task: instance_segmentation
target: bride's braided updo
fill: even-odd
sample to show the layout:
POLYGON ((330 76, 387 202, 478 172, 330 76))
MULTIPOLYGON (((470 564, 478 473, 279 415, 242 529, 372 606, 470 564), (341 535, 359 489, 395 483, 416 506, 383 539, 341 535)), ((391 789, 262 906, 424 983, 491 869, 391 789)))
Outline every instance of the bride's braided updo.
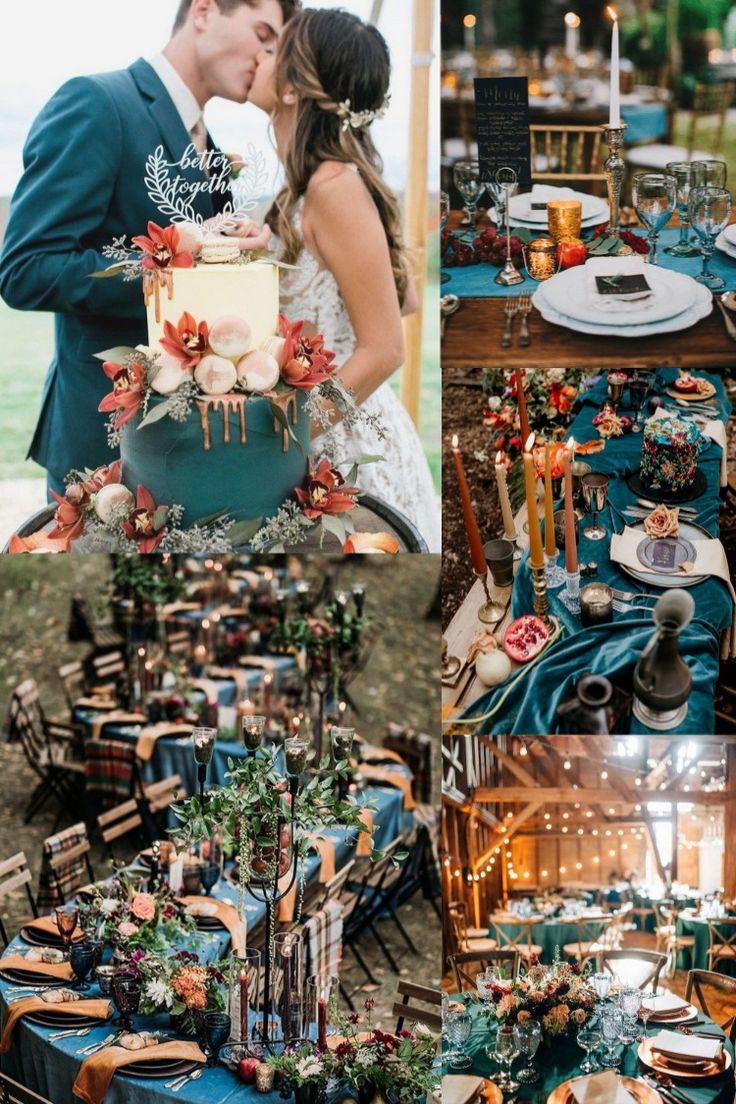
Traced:
POLYGON ((285 245, 284 261, 295 263, 304 244, 291 219, 296 203, 307 191, 308 183, 321 163, 332 160, 356 166, 376 205, 387 237, 397 291, 403 304, 408 282, 408 269, 404 250, 398 201, 381 176, 383 167, 370 133, 370 124, 385 113, 390 79, 390 59, 386 42, 376 28, 339 9, 304 10, 289 21, 280 40, 275 69, 277 105, 273 120, 277 119, 285 89, 291 86, 297 97, 295 123, 284 162, 286 182, 270 210, 267 222, 285 245))

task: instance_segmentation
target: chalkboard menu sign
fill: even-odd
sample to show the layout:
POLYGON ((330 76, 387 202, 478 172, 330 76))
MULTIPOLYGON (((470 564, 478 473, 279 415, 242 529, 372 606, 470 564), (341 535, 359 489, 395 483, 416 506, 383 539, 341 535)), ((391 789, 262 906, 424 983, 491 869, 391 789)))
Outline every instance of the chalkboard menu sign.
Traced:
POLYGON ((494 77, 475 79, 476 129, 479 153, 480 179, 492 182, 498 169, 507 166, 513 169, 521 186, 529 186, 531 181, 530 123, 528 95, 528 81, 526 77, 494 77))

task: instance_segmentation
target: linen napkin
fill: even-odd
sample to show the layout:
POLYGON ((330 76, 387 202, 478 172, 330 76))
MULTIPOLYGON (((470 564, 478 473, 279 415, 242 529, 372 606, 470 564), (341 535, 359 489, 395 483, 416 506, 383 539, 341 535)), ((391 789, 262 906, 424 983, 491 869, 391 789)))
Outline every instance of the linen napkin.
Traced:
POLYGON ((235 683, 240 697, 247 696, 249 680, 246 672, 237 668, 223 667, 211 665, 206 670, 206 674, 208 678, 215 679, 229 680, 235 683))
POLYGON ((682 1014, 688 1006, 688 1003, 673 993, 665 992, 642 1000, 642 1007, 652 1011, 650 1018, 653 1022, 661 1018, 668 1018, 682 1014))
POLYGON ((650 286, 650 291, 638 291, 627 294, 601 294, 597 284, 597 278, 613 277, 618 275, 647 277, 647 272, 651 273, 651 266, 646 266, 639 256, 626 256, 624 257, 595 257, 588 260, 584 267, 585 290, 586 298, 590 305, 604 312, 632 314, 647 311, 652 307, 656 299, 656 294, 651 288, 651 281, 647 280, 650 286))
MULTIPOLYGON (((24 928, 29 930, 40 936, 47 936, 51 935, 60 938, 60 934, 55 919, 50 916, 42 916, 24 924, 24 928)), ((72 936, 72 942, 76 942, 84 939, 84 933, 80 927, 77 927, 72 936)))
POLYGON ((52 977, 62 980, 72 981, 75 976, 69 962, 51 963, 29 961, 23 956, 19 954, 12 954, 0 959, 0 970, 21 970, 52 977))
POLYGON ((245 949, 246 943, 246 925, 235 907, 227 902, 210 897, 192 895, 178 898, 185 906, 205 904, 216 907, 216 911, 212 913, 230 933, 233 951, 245 949))
POLYGON ((100 739, 104 726, 114 723, 129 724, 137 724, 141 725, 145 724, 146 718, 140 713, 134 713, 116 709, 112 711, 102 713, 92 721, 92 739, 100 739))
POLYGON ((200 678, 191 680, 191 685, 204 693, 207 700, 208 704, 217 704, 219 699, 219 688, 215 682, 207 678, 200 678))
POLYGON ((722 1041, 691 1035, 686 1035, 666 1030, 662 1030, 656 1035, 652 1037, 651 1043, 652 1049, 673 1058, 706 1061, 721 1060, 723 1052, 722 1041))
POLYGON ((602 1073, 587 1077, 575 1079, 570 1086, 571 1094, 579 1104, 635 1104, 635 1098, 626 1088, 621 1079, 612 1069, 602 1073))
MULTIPOLYGON (((727 453, 726 430, 724 423, 720 420, 713 420, 707 419, 705 426, 698 423, 698 427, 703 435, 713 440, 721 448, 720 487, 726 486, 728 481, 727 453)), ((660 406, 648 420, 650 421, 671 418, 673 413, 660 406)), ((687 412, 683 410, 683 415, 687 412)))
MULTIPOLYGON (((730 578, 725 552, 720 541, 714 538, 707 540, 696 540, 692 541, 696 553, 694 574, 715 576, 720 579, 727 585, 732 601, 732 622, 730 630, 725 630, 721 642, 721 658, 736 657, 736 593, 730 578)), ((635 551, 643 538, 642 533, 625 526, 622 534, 614 534, 611 540, 610 557, 612 561, 641 571, 641 564, 635 551)))
POLYGON ((57 1013, 88 1017, 103 1020, 108 1019, 112 1011, 112 1006, 110 1001, 102 999, 71 1001, 55 1004, 51 1004, 36 996, 32 996, 14 1002, 8 1009, 0 1040, 0 1054, 4 1054, 10 1049, 13 1033, 18 1022, 23 1016, 29 1013, 43 1011, 51 1011, 57 1013))
POLYGON ((168 736, 183 736, 190 735, 194 726, 190 724, 176 724, 169 722, 162 722, 144 727, 139 734, 136 745, 136 756, 143 761, 149 761, 153 755, 158 739, 168 736))
POLYGON ((162 612, 164 619, 184 612, 197 611, 201 609, 201 604, 197 602, 176 602, 167 604, 162 607, 162 612))
POLYGON ((131 1051, 118 1046, 111 1046, 86 1059, 82 1065, 72 1088, 73 1095, 88 1104, 102 1104, 116 1070, 123 1066, 138 1062, 167 1059, 178 1059, 206 1063, 206 1057, 196 1042, 180 1041, 173 1041, 135 1051, 131 1051))
POLYGON ((476 1099, 484 1087, 484 1080, 475 1076, 455 1075, 447 1075, 442 1078, 442 1091, 441 1096, 442 1104, 468 1104, 476 1099))
POLYGON ((372 810, 362 807, 360 814, 360 820, 367 828, 369 832, 359 832, 357 837, 356 848, 356 857, 370 857, 373 850, 372 833, 374 825, 374 819, 372 810))
POLYGON ((413 796, 411 786, 411 779, 401 773, 363 763, 360 769, 362 775, 366 780, 396 787, 400 789, 404 796, 404 811, 413 811, 416 807, 416 802, 413 796))

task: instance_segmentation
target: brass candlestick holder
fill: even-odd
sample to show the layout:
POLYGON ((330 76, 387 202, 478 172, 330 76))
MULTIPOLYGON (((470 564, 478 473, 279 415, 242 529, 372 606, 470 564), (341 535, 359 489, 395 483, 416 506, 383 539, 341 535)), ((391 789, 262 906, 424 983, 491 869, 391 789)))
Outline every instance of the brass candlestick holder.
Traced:
POLYGON ((493 600, 488 585, 487 572, 475 572, 476 578, 480 579, 483 587, 486 601, 480 606, 477 614, 479 621, 485 624, 495 624, 501 621, 505 614, 505 607, 493 600))
POLYGON ((607 123, 601 126, 605 136, 605 140, 611 152, 603 165, 606 173, 610 213, 609 225, 605 236, 620 239, 620 229, 619 224, 621 195, 625 166, 624 160, 620 152, 624 144, 625 130, 629 127, 622 122, 615 127, 607 123))
POLYGON ((514 286, 524 281, 524 276, 517 270, 511 258, 511 244, 510 213, 509 208, 512 188, 517 182, 517 176, 514 170, 509 167, 503 167, 496 172, 496 184, 505 189, 505 225, 506 247, 506 260, 504 265, 493 281, 502 286, 514 286))
POLYGON ((536 614, 548 625, 550 621, 549 616, 550 609, 547 590, 547 585, 546 570, 544 565, 540 566, 531 566, 532 581, 534 593, 534 609, 536 614))
POLYGON ((449 646, 444 636, 442 639, 442 657, 441 676, 442 680, 449 680, 454 678, 459 673, 462 666, 462 662, 460 658, 449 653, 449 646))

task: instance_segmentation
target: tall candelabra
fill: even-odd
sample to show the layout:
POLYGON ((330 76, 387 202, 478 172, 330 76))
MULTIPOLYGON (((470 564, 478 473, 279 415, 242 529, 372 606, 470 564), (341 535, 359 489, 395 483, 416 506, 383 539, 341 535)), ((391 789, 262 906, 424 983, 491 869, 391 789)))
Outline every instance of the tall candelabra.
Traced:
POLYGON ((605 236, 620 239, 619 227, 621 194, 625 167, 625 163, 621 153, 624 143, 625 131, 628 125, 622 122, 615 126, 608 124, 601 124, 610 153, 604 164, 607 180, 607 186, 610 212, 609 225, 605 236))

